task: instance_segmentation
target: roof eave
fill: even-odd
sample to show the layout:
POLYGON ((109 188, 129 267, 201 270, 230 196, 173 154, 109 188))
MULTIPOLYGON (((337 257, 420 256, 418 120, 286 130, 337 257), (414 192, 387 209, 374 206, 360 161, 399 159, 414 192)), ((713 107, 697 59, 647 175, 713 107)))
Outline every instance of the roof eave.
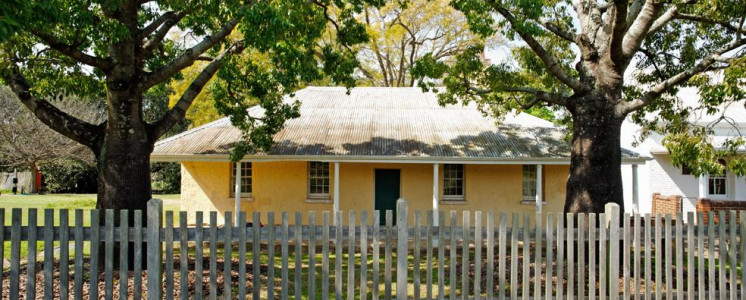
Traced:
MULTIPOLYGON (((438 157, 426 156, 416 157, 394 156, 354 156, 314 155, 305 156, 289 155, 247 155, 241 161, 269 162, 276 161, 313 161, 336 162, 367 163, 413 163, 430 164, 439 163, 462 164, 536 164, 559 165, 570 165, 570 157, 507 157, 503 158, 485 157, 438 157)), ((195 155, 189 154, 170 155, 158 154, 153 154, 150 161, 169 162, 194 161, 207 162, 230 162, 229 155, 205 154, 199 154, 195 155)), ((653 158, 647 157, 624 157, 621 164, 636 164, 643 163, 653 158)))

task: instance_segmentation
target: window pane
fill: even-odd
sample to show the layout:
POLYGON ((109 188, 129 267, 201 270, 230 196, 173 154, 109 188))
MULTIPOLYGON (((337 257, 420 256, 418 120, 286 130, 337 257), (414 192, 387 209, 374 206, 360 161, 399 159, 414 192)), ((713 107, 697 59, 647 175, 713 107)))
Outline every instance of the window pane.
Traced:
POLYGON ((444 196, 464 196, 463 190, 464 178, 463 165, 459 164, 444 164, 444 178, 443 182, 444 186, 444 191, 443 189, 444 196))
POLYGON ((329 163, 325 162, 309 162, 308 178, 309 190, 309 195, 329 195, 329 163))
POLYGON ((523 165, 522 169, 523 171, 523 180, 522 185, 523 189, 523 200, 535 200, 537 192, 537 165, 523 165))

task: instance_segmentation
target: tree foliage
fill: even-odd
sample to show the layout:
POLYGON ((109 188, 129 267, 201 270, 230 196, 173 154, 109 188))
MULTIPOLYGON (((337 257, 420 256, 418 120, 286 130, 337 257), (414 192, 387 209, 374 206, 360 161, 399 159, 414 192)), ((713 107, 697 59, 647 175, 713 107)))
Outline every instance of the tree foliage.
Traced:
POLYGON ((233 159, 238 159, 246 153, 260 151, 271 146, 271 136, 282 128, 285 120, 298 115, 298 104, 283 102, 283 96, 291 93, 305 82, 329 78, 336 84, 350 86, 355 82, 352 74, 357 65, 354 47, 368 39, 365 27, 354 18, 366 5, 381 6, 382 0, 316 0, 309 2, 274 0, 265 2, 164 0, 160 1, 116 0, 56 0, 14 2, 14 12, 2 11, 0 16, 10 16, 10 29, 0 39, 0 75, 32 112, 46 125, 92 150, 96 156, 99 173, 99 206, 106 208, 141 208, 150 196, 149 175, 149 155, 155 142, 182 120, 194 101, 212 78, 211 89, 219 113, 231 116, 232 123, 243 131, 245 139, 234 149, 233 159), (166 90, 171 81, 184 78, 184 71, 198 61, 207 62, 194 70, 196 74, 172 106, 158 119, 147 119, 143 112, 148 107, 148 95, 166 90), (75 95, 88 99, 103 99, 108 110, 106 118, 99 123, 87 122, 54 107, 49 101, 61 95, 75 95), (251 103, 258 103, 262 110, 262 115, 245 116, 251 103), (177 28, 191 39, 171 39, 168 33, 177 28))
POLYGON ((469 31, 465 16, 448 5, 449 0, 416 0, 407 2, 391 1, 381 8, 366 7, 364 14, 358 17, 366 23, 366 30, 370 38, 368 43, 362 44, 358 57, 360 61, 360 71, 364 84, 374 86, 413 86, 416 80, 408 73, 415 61, 427 53, 436 61, 448 61, 470 46, 480 43, 481 39, 469 31))
POLYGON ((444 63, 426 55, 414 65, 413 70, 423 88, 430 89, 441 84, 447 88, 440 96, 443 103, 475 101, 499 114, 511 109, 548 106, 567 110, 573 124, 573 149, 566 211, 599 211, 605 202, 621 202, 621 175, 616 175, 621 156, 618 146, 621 122, 629 115, 647 127, 671 133, 666 144, 675 163, 691 162, 694 172, 711 172, 718 168, 717 158, 728 156, 731 162, 729 167, 742 174, 743 158, 735 149, 743 146, 743 138, 733 138, 722 148, 706 146, 708 129, 688 125, 687 117, 693 109, 704 108, 714 114, 723 105, 743 98, 744 73, 743 68, 746 41, 743 37, 746 3, 739 0, 689 1, 620 0, 608 1, 582 0, 523 1, 501 0, 453 0, 452 5, 466 16, 471 30, 484 37, 499 35, 505 36, 514 46, 510 61, 485 67, 480 62, 481 46, 475 46, 459 55, 454 63, 444 63), (697 107, 685 107, 675 96, 680 87, 698 87, 702 96, 697 107), (655 115, 654 121, 646 119, 644 115, 655 115))

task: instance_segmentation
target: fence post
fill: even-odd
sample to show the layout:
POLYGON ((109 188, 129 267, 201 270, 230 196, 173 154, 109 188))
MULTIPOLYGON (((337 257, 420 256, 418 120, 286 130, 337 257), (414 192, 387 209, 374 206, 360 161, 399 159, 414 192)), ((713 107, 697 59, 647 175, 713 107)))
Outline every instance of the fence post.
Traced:
POLYGON ((396 285, 397 289, 397 300, 407 300, 407 288, 408 272, 407 266, 408 262, 407 258, 408 230, 408 216, 407 203, 404 198, 397 199, 397 229, 398 233, 397 235, 398 239, 397 248, 397 281, 396 285))
POLYGON ((161 199, 150 199, 147 204, 147 250, 149 254, 147 257, 147 286, 148 290, 147 297, 148 300, 158 300, 162 299, 162 246, 160 239, 160 229, 162 225, 161 221, 163 205, 161 199))

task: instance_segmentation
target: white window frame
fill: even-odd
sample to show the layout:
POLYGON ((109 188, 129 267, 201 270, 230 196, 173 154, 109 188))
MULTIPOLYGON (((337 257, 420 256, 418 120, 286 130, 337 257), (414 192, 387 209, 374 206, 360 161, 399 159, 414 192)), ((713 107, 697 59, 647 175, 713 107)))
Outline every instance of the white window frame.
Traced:
MULTIPOLYGON (((307 167, 307 193, 309 199, 320 199, 327 200, 331 199, 330 190, 331 192, 331 177, 330 162, 309 161, 307 167), (312 180, 324 180, 325 178, 327 183, 325 188, 326 192, 324 193, 311 193, 312 184, 312 180), (323 171, 323 168, 319 169, 313 169, 314 165, 319 165, 323 166, 324 164, 326 167, 326 176, 317 172, 323 171)), ((322 192, 324 189, 324 184, 317 185, 322 187, 322 192)))
MULTIPOLYGON (((241 177, 242 181, 241 192, 241 198, 251 198, 253 191, 253 166, 251 162, 241 162, 241 177), (248 192, 245 191, 247 190, 244 186, 243 179, 248 179, 248 192), (248 174, 243 173, 247 171, 248 174)), ((236 163, 230 163, 230 187, 229 189, 231 197, 235 197, 235 169, 236 163)))
POLYGON ((465 176, 466 170, 464 164, 443 164, 443 200, 450 201, 465 201, 465 176), (460 181, 460 186, 461 194, 459 195, 454 194, 450 195, 446 194, 447 186, 446 182, 450 180, 456 180, 460 181), (461 177, 452 177, 454 178, 449 177, 451 174, 447 168, 454 167, 459 167, 460 165, 461 171, 461 177))
POLYGON ((538 169, 537 165, 522 165, 522 184, 521 188, 522 194, 522 201, 531 204, 535 204, 537 199, 538 191, 538 169), (527 189, 526 185, 533 183, 533 195, 526 193, 527 189), (530 172, 534 172, 532 177, 530 172))
MULTIPOLYGON (((729 184, 728 171, 726 170, 721 174, 708 174, 707 187, 707 191, 708 197, 713 198, 717 198, 722 199, 728 197, 729 188, 729 184), (723 193, 713 193, 713 189, 710 188, 715 184, 717 186, 717 181, 722 181, 723 193)), ((725 165, 725 161, 722 159, 717 160, 722 164, 725 165)))

